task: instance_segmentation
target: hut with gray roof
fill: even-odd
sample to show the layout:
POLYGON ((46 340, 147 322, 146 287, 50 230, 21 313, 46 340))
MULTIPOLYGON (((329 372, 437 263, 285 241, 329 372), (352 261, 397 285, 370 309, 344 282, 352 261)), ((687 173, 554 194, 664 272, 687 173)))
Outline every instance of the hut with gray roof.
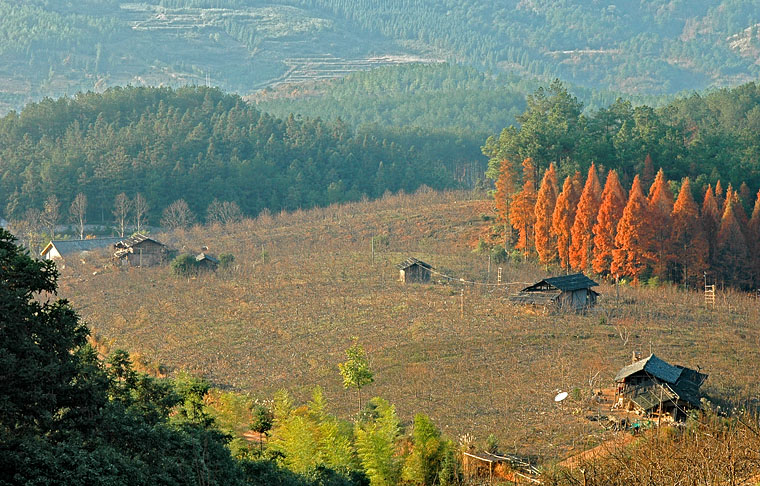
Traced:
POLYGON ((412 257, 396 265, 399 270, 399 281, 406 283, 428 283, 431 278, 432 265, 412 257))
POLYGON ((117 242, 114 246, 115 250, 114 255, 114 259, 124 265, 144 267, 159 265, 166 263, 168 259, 168 250, 167 246, 158 241, 139 233, 117 242))
POLYGON ((670 418, 676 420, 684 419, 687 410, 701 407, 700 388, 708 376, 696 370, 677 365, 672 365, 652 354, 644 359, 637 359, 638 355, 634 354, 632 363, 624 367, 617 373, 615 380, 617 384, 616 399, 616 406, 644 415, 670 418))
POLYGON ((80 257, 92 251, 110 247, 121 239, 108 237, 106 238, 97 238, 78 240, 51 240, 41 252, 41 258, 45 260, 62 260, 69 256, 80 257))
POLYGON ((510 300, 515 303, 537 306, 547 308, 556 308, 570 310, 581 311, 593 306, 596 302, 599 294, 591 289, 599 284, 580 273, 576 274, 553 277, 544 279, 530 286, 524 288, 516 294, 511 296, 510 300))

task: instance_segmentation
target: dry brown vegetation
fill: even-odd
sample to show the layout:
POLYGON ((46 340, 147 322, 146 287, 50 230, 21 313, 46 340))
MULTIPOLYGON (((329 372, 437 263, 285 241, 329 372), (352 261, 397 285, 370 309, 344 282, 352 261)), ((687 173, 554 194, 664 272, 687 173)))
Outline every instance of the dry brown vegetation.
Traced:
MULTIPOLYGON (((491 203, 469 193, 421 191, 413 196, 387 196, 381 200, 259 217, 235 225, 197 228, 159 236, 180 251, 195 251, 206 245, 211 253, 234 253, 234 268, 190 279, 174 276, 168 267, 145 269, 106 269, 94 276, 92 265, 71 265, 64 270, 61 291, 105 340, 167 365, 205 374, 213 383, 269 399, 277 388, 287 388, 303 399, 315 384, 321 385, 337 413, 348 418, 355 410, 354 392, 343 389, 337 366, 355 336, 368 352, 376 381, 366 388, 367 395, 381 395, 395 404, 402 419, 408 421, 417 412, 428 413, 451 438, 469 432, 482 442, 490 432, 498 437, 502 450, 535 455, 550 461, 601 442, 609 433, 585 417, 593 411, 590 389, 610 385, 616 371, 629 361, 632 351, 653 352, 672 363, 698 367, 711 375, 703 389, 719 402, 758 405, 757 365, 760 361, 760 302, 740 293, 721 293, 714 309, 704 307, 701 294, 671 287, 639 288, 620 286, 618 299, 613 286, 601 284, 602 305, 586 315, 544 313, 509 304, 507 287, 461 284, 402 285, 395 264, 412 255, 451 275, 482 283, 487 280, 488 256, 473 253, 468 245, 482 229, 491 203), (552 401, 559 389, 572 394, 560 407, 552 401), (375 263, 369 242, 377 235, 375 263), (464 287, 463 318, 460 314, 460 289, 464 287)), ((532 282, 550 273, 529 263, 504 263, 504 282, 532 282)), ((495 263, 489 281, 496 282, 495 263)))

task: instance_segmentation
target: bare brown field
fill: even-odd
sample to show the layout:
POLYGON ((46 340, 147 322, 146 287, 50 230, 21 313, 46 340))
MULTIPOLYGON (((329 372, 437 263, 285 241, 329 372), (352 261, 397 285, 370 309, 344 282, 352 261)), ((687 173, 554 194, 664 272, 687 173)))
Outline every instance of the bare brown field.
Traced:
MULTIPOLYGON (((629 361, 632 351, 653 352, 667 361, 701 369, 711 375, 703 389, 717 401, 740 405, 757 405, 760 388, 757 378, 760 361, 760 302, 742 294, 721 293, 714 309, 704 307, 701 294, 664 286, 656 288, 620 287, 618 299, 613 286, 601 284, 602 305, 586 315, 541 313, 511 304, 506 297, 518 284, 500 287, 456 282, 406 286, 398 282, 395 264, 414 255, 448 274, 486 284, 489 259, 471 251, 470 244, 481 230, 491 203, 465 192, 438 193, 424 192, 411 196, 389 196, 381 200, 256 218, 231 227, 201 227, 160 237, 179 250, 198 251, 205 244, 211 253, 234 253, 235 268, 190 279, 173 276, 168 268, 138 269, 97 269, 94 263, 69 265, 63 272, 61 291, 99 334, 131 352, 138 352, 169 366, 202 373, 219 386, 270 399, 275 389, 286 388, 302 399, 314 385, 321 385, 337 414, 349 418, 356 408, 355 391, 344 391, 337 366, 355 336, 368 352, 376 380, 363 394, 383 396, 395 404, 402 419, 409 421, 415 412, 427 412, 452 439, 470 432, 481 444, 490 432, 498 436, 503 450, 532 455, 551 461, 600 442, 609 436, 599 424, 584 418, 594 411, 590 389, 610 385, 616 371, 629 361), (570 398, 558 406, 552 399, 559 390, 570 391, 570 398), (379 237, 372 264, 371 237, 379 237)), ((534 282, 550 273, 527 262, 503 264, 505 282, 534 282)), ((489 284, 496 282, 496 268, 493 264, 489 284)))

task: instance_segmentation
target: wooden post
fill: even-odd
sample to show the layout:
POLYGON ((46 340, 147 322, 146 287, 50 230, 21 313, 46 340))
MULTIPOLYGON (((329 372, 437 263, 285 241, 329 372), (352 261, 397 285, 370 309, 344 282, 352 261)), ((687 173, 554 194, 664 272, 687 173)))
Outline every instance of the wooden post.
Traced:
POLYGON ((463 287, 460 291, 460 319, 463 319, 463 314, 464 294, 464 289, 463 287))
POLYGON ((491 281, 490 280, 491 262, 491 253, 489 253, 488 258, 488 263, 487 278, 487 282, 491 281))
POLYGON ((374 235, 371 239, 371 243, 372 261, 373 266, 375 262, 375 258, 374 239, 374 235))

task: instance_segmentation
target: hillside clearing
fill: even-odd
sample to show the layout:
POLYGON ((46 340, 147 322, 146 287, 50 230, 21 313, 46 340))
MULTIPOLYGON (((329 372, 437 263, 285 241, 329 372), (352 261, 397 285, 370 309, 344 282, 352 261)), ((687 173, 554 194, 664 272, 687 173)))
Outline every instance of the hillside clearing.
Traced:
MULTIPOLYGON (((491 203, 464 192, 436 193, 423 191, 413 196, 387 196, 381 200, 261 217, 232 227, 200 227, 162 237, 178 250, 194 251, 206 244, 212 253, 234 253, 235 268, 192 279, 173 276, 168 268, 108 270, 93 276, 94 264, 70 264, 63 272, 61 292, 101 336, 132 352, 138 352, 168 366, 205 374, 216 385, 270 398, 275 390, 286 387, 302 399, 314 385, 321 385, 337 414, 348 418, 355 408, 355 395, 342 387, 337 365, 355 336, 368 352, 376 382, 366 388, 366 395, 382 395, 396 405, 400 416, 407 421, 417 412, 427 412, 451 438, 469 432, 482 442, 490 432, 498 437, 503 449, 551 460, 604 439, 608 433, 584 416, 594 410, 589 390, 609 385, 618 369, 629 362, 632 351, 654 352, 670 362, 701 369, 710 375, 703 390, 717 399, 743 405, 758 405, 757 364, 760 360, 760 314, 758 302, 740 294, 722 293, 714 310, 703 307, 701 295, 669 287, 645 288, 621 286, 618 300, 613 287, 601 284, 602 305, 586 315, 544 313, 509 304, 505 288, 466 284, 462 309, 459 284, 401 285, 394 265, 409 256, 419 257, 444 273, 483 283, 488 276, 488 256, 471 253, 470 244, 482 229, 491 203), (571 398, 558 407, 552 399, 559 390, 569 391, 571 398), (378 235, 374 265, 369 242, 378 235)), ((504 263, 504 282, 533 282, 551 274, 530 264, 504 263)), ((489 281, 496 282, 495 263, 489 281)))

